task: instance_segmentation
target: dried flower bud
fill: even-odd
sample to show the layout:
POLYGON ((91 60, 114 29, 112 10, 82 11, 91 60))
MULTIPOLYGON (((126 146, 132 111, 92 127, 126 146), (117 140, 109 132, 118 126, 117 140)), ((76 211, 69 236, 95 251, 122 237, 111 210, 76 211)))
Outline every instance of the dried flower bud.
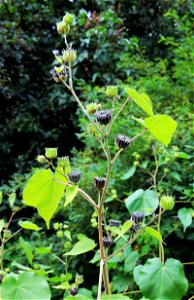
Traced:
POLYGON ((113 243, 113 239, 110 237, 103 237, 103 246, 107 248, 109 248, 113 243))
POLYGON ((45 156, 50 159, 53 159, 57 157, 58 153, 58 148, 45 148, 45 156))
POLYGON ((75 296, 78 292, 79 291, 78 287, 71 287, 69 290, 69 291, 72 296, 75 296))
POLYGON ((106 181, 106 178, 98 177, 94 177, 93 182, 94 186, 98 188, 98 189, 102 189, 105 185, 106 181))
POLYGON ((70 166, 69 157, 67 156, 63 157, 58 157, 57 159, 57 163, 59 167, 66 168, 70 166))
POLYGON ((50 73, 55 81, 58 82, 60 82, 61 81, 60 76, 56 71, 57 70, 52 69, 51 71, 50 69, 50 73))
POLYGON ((119 227, 120 226, 122 222, 121 221, 113 220, 109 220, 109 226, 112 227, 119 227))
POLYGON ((63 18, 63 20, 66 24, 71 25, 73 24, 75 17, 73 14, 66 13, 66 14, 63 18))
POLYGON ((79 182, 79 181, 81 178, 81 172, 79 171, 74 171, 70 173, 69 172, 69 177, 70 181, 75 183, 79 182))
POLYGON ((106 89, 106 95, 109 97, 113 97, 117 95, 118 95, 118 87, 116 86, 107 86, 106 89))
POLYGON ((72 49, 67 49, 69 50, 64 50, 62 54, 62 58, 64 62, 65 63, 69 63, 70 60, 71 63, 75 61, 77 57, 76 52, 76 51, 72 49))
POLYGON ((123 148, 123 149, 128 147, 131 141, 130 138, 127 137, 122 135, 118 135, 116 138, 115 142, 116 144, 120 149, 123 148))
POLYGON ((36 159, 39 163, 45 163, 46 161, 46 159, 44 155, 38 155, 36 159))
POLYGON ((86 105, 86 109, 89 114, 92 114, 96 112, 99 107, 100 109, 101 105, 102 104, 92 103, 88 103, 90 104, 86 105))
POLYGON ((133 222, 137 224, 141 222, 143 222, 144 216, 144 214, 140 211, 136 211, 132 213, 131 217, 133 222))
POLYGON ((140 228, 138 225, 134 224, 133 224, 129 231, 129 234, 134 233, 136 233, 140 228))
POLYGON ((166 210, 172 210, 175 204, 175 200, 173 196, 165 195, 163 195, 160 200, 160 204, 163 209, 166 210))
POLYGON ((96 116, 97 122, 98 122, 103 125, 105 125, 109 123, 111 119, 112 115, 112 114, 111 110, 103 110, 95 113, 95 118, 96 116))

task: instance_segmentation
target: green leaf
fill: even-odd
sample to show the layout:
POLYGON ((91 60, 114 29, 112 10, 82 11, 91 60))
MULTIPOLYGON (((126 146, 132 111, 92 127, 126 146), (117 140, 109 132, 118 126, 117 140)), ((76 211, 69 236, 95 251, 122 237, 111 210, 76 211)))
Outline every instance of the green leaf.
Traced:
POLYGON ((48 229, 50 225, 50 221, 54 214, 63 195, 66 186, 58 182, 55 180, 59 180, 65 182, 67 181, 61 174, 56 171, 54 175, 50 170, 38 170, 29 180, 23 192, 23 198, 25 205, 31 206, 37 208, 39 214, 45 221, 48 229))
POLYGON ((192 208, 188 208, 182 207, 184 208, 179 209, 178 214, 178 216, 180 220, 183 225, 184 231, 185 232, 188 226, 189 227, 192 223, 192 218, 193 210, 192 208))
POLYGON ((53 287, 53 288, 58 289, 66 290, 70 288, 70 283, 69 285, 68 281, 64 282, 63 281, 60 285, 54 286, 53 287))
POLYGON ((24 221, 20 220, 18 223, 22 228, 36 231, 39 231, 41 228, 35 224, 29 221, 24 221))
POLYGON ((11 208, 12 208, 16 199, 16 193, 14 192, 10 194, 8 198, 8 202, 9 202, 11 208))
POLYGON ((1 190, 0 193, 0 205, 2 203, 3 195, 1 190))
POLYGON ((65 195, 66 199, 65 200, 64 207, 65 207, 70 203, 71 203, 77 194, 78 192, 78 187, 76 186, 68 186, 66 189, 65 195))
POLYGON ((125 88, 126 92, 138 106, 145 112, 150 116, 153 116, 152 104, 150 98, 145 94, 138 94, 135 90, 130 88, 125 88))
POLYGON ((51 295, 49 286, 45 279, 41 276, 33 273, 28 272, 24 272, 19 274, 19 276, 11 275, 11 274, 6 277, 2 284, 2 288, 1 290, 2 296, 2 300, 9 300, 7 299, 16 300, 36 300, 34 299, 41 300, 49 300, 51 299, 51 295))
POLYGON ((65 229, 64 234, 70 241, 72 241, 71 234, 72 233, 68 230, 66 230, 65 229))
POLYGON ((121 237, 132 227, 133 224, 134 223, 128 220, 119 228, 116 228, 120 230, 119 234, 115 240, 115 242, 121 237))
POLYGON ((127 275, 130 271, 132 271, 136 265, 136 261, 137 261, 139 257, 139 253, 136 251, 131 251, 131 247, 130 250, 128 253, 127 257, 125 258, 124 265, 124 271, 127 275))
POLYGON ((145 123, 143 119, 137 118, 136 119, 133 115, 131 118, 133 120, 134 120, 142 126, 145 127, 145 123))
POLYGON ((39 247, 35 248, 35 252, 38 254, 46 254, 50 253, 52 249, 52 245, 48 246, 50 247, 39 247))
POLYGON ((175 121, 170 117, 166 115, 157 115, 155 116, 146 118, 144 121, 145 121, 145 125, 146 127, 157 140, 161 142, 166 146, 171 142, 172 136, 175 131, 177 126, 177 122, 175 121))
POLYGON ((136 170, 136 168, 137 167, 133 166, 121 177, 121 180, 126 180, 133 176, 136 170))
POLYGON ((63 255, 72 255, 72 256, 81 254, 89 251, 95 248, 96 246, 95 242, 91 239, 90 239, 87 237, 83 235, 80 235, 79 237, 80 241, 76 243, 72 249, 68 252, 63 255))
POLYGON ((63 299, 65 300, 75 300, 73 299, 82 300, 93 300, 93 298, 83 295, 79 294, 78 294, 74 296, 70 296, 72 295, 66 297, 66 298, 63 299))
POLYGON ((3 228, 5 223, 3 219, 0 219, 0 234, 3 228))
POLYGON ((159 258, 151 258, 153 259, 148 259, 144 266, 137 266, 134 270, 134 278, 140 289, 144 297, 146 297, 149 299, 156 300, 160 299, 161 300, 173 299, 174 300, 181 300, 183 295, 185 295, 188 288, 188 282, 185 276, 183 266, 180 261, 171 258, 166 260, 165 264, 163 266, 159 258))
POLYGON ((162 242, 162 237, 160 233, 161 232, 159 232, 153 228, 151 227, 145 227, 144 229, 147 233, 155 238, 161 242, 162 242))
POLYGON ((102 295, 102 298, 100 299, 105 300, 129 300, 131 299, 127 297, 129 296, 125 296, 121 294, 114 294, 112 295, 102 295))
POLYGON ((32 252, 33 249, 30 243, 26 241, 21 237, 19 237, 19 241, 20 245, 24 252, 27 258, 30 265, 32 265, 32 261, 34 256, 32 252))
POLYGON ((125 200, 125 204, 129 212, 131 213, 135 211, 139 211, 143 212, 145 216, 151 215, 157 208, 159 204, 158 196, 157 195, 154 191, 150 190, 143 191, 145 190, 142 189, 138 189, 131 195, 126 199, 125 200))

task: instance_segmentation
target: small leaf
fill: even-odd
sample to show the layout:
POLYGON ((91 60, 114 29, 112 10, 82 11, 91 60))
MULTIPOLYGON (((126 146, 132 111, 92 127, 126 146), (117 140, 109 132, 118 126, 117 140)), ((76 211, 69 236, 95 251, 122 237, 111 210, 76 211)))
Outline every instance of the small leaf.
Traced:
POLYGON ((20 220, 18 223, 22 228, 36 231, 39 231, 41 228, 35 224, 29 221, 24 221, 20 220))
POLYGON ((5 223, 3 219, 0 219, 0 234, 3 228, 5 223))
POLYGON ((21 237, 20 236, 19 241, 20 245, 24 252, 27 258, 30 265, 32 265, 32 261, 34 256, 32 252, 33 249, 30 243, 26 241, 21 237))
POLYGON ((138 106, 150 116, 153 116, 152 104, 150 98, 145 94, 138 94, 135 90, 130 88, 125 88, 126 92, 138 106))
POLYGON ((64 234, 70 241, 72 241, 71 234, 72 233, 68 230, 66 230, 65 229, 64 234))
POLYGON ((120 229, 119 227, 120 233, 119 234, 115 240, 115 242, 120 238, 132 227, 133 223, 134 222, 132 222, 128 220, 128 221, 125 222, 121 227, 120 229))
POLYGON ((145 123, 143 119, 137 118, 136 119, 133 115, 131 118, 133 120, 134 120, 142 126, 145 127, 145 123))
POLYGON ((16 199, 16 193, 14 192, 10 194, 8 198, 8 202, 9 202, 11 208, 12 208, 16 199))
POLYGON ((71 203, 77 194, 78 192, 78 187, 76 186, 68 186, 66 189, 65 195, 66 199, 65 200, 64 207, 65 207, 70 203, 71 203))
POLYGON ((166 146, 171 142, 172 136, 175 131, 177 126, 177 122, 175 121, 170 117, 166 115, 157 115, 155 116, 146 118, 144 121, 145 121, 145 125, 146 127, 157 140, 161 142, 166 146))
POLYGON ((136 168, 137 167, 133 166, 121 177, 121 180, 126 180, 133 176, 136 170, 136 168))
POLYGON ((145 227, 144 230, 150 235, 154 237, 161 242, 162 242, 162 236, 161 235, 159 231, 158 233, 158 231, 151 227, 145 227))
POLYGON ((0 205, 2 203, 3 195, 1 190, 0 193, 0 205))
POLYGON ((64 282, 63 281, 60 285, 54 286, 53 287, 53 288, 58 289, 66 290, 70 288, 70 283, 69 285, 68 281, 64 282))
POLYGON ((178 214, 178 216, 180 220, 183 225, 184 231, 185 232, 188 226, 189 227, 192 223, 192 218, 193 210, 192 208, 188 208, 182 207, 184 208, 179 209, 178 214))
POLYGON ((39 247, 35 248, 35 252, 38 254, 46 254, 50 253, 52 249, 52 245, 48 247, 39 247))
POLYGON ((91 239, 87 238, 87 237, 82 235, 81 240, 75 244, 73 248, 68 252, 63 255, 78 255, 89 251, 95 248, 96 246, 95 242, 91 239))
POLYGON ((129 300, 131 299, 127 296, 120 294, 114 294, 112 295, 102 295, 102 298, 100 299, 105 300, 129 300))

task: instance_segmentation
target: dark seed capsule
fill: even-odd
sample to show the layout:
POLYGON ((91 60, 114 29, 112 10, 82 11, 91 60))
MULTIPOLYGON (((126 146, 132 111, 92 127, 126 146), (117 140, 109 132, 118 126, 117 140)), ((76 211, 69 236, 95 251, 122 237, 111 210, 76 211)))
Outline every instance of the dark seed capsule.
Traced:
POLYGON ((99 177, 94 177, 93 181, 93 185, 99 189, 101 189, 105 186, 106 180, 105 178, 99 177))
POLYGON ((110 237, 104 237, 103 240, 103 246, 107 248, 108 248, 112 245, 113 241, 114 240, 110 237))
POLYGON ((71 287, 69 290, 69 291, 72 296, 75 296, 78 292, 79 291, 78 287, 71 287))
POLYGON ((120 226, 122 222, 121 221, 113 220, 109 220, 109 226, 112 227, 119 227, 120 226))
POLYGON ((112 114, 111 110, 101 110, 103 111, 99 111, 94 114, 97 120, 97 122, 98 122, 103 125, 105 125, 109 123, 111 119, 112 115, 112 114))
POLYGON ((70 173, 69 172, 69 177, 70 181, 75 183, 79 182, 79 181, 81 178, 81 172, 79 171, 74 171, 70 173))
POLYGON ((141 228, 137 225, 135 224, 133 224, 129 231, 129 234, 139 232, 137 231, 141 228))
POLYGON ((142 212, 138 211, 134 212, 133 212, 131 216, 132 217, 132 221, 137 224, 141 222, 143 222, 144 216, 144 214, 142 212))
POLYGON ((118 147, 121 148, 127 148, 131 142, 130 138, 125 136, 120 135, 119 134, 116 138, 115 142, 118 147))

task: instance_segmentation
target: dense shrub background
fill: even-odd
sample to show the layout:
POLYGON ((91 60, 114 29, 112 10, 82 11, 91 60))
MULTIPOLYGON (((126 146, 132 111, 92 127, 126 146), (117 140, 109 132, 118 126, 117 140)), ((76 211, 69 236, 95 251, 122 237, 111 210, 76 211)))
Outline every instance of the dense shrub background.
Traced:
MULTIPOLYGON (((0 8, 1 25, 0 44, 1 85, 0 136, 0 159, 1 163, 0 176, 4 193, 9 194, 16 192, 18 206, 21 198, 21 190, 31 168, 39 166, 35 160, 36 155, 44 153, 44 147, 58 146, 60 155, 70 155, 73 167, 81 170, 83 174, 81 185, 92 194, 92 179, 94 175, 103 175, 106 170, 102 153, 86 130, 86 121, 72 98, 61 85, 52 81, 49 71, 54 63, 52 49, 63 49, 64 45, 56 31, 56 21, 60 19, 66 11, 73 13, 78 17, 70 37, 78 53, 78 58, 74 73, 76 90, 85 103, 96 101, 106 107, 110 106, 104 94, 105 84, 128 84, 140 91, 148 94, 154 103, 155 111, 169 114, 178 121, 178 128, 171 145, 166 149, 155 143, 148 134, 137 142, 123 155, 114 168, 109 190, 109 200, 115 197, 115 202, 110 201, 108 213, 108 217, 126 220, 128 216, 123 201, 127 195, 139 188, 147 189, 150 185, 150 177, 146 170, 153 172, 154 168, 153 146, 157 148, 163 163, 159 172, 159 178, 163 176, 165 167, 170 170, 158 186, 160 192, 174 194, 177 201, 188 201, 188 203, 177 203, 173 212, 165 215, 162 228, 165 235, 177 225, 176 212, 182 206, 189 207, 192 195, 192 146, 191 139, 192 117, 191 113, 193 48, 192 29, 192 14, 191 1, 178 0, 174 1, 128 0, 96 1, 37 1, 1 1, 0 8), (134 176, 125 180, 121 179, 131 167, 135 168, 134 176), (182 156, 177 152, 183 152, 182 156)), ((88 204, 79 199, 69 208, 59 210, 54 221, 66 221, 70 226, 73 237, 82 232, 96 238, 96 229, 89 226, 91 216, 88 212, 88 204)), ((183 261, 192 261, 191 244, 194 236, 189 228, 184 235, 180 225, 167 241, 168 247, 166 256, 172 256, 183 261)), ((123 118, 114 125, 112 136, 112 143, 114 151, 114 136, 121 132, 132 137, 141 130, 140 126, 126 117, 134 115, 141 117, 141 111, 130 105, 123 113, 123 118)), ((93 257, 87 256, 74 259, 70 265, 71 273, 75 269, 86 276, 91 269, 86 262, 93 257)), ((47 245, 55 243, 55 253, 60 256, 63 252, 62 245, 55 236, 55 231, 51 231, 37 235, 39 240, 46 235, 47 245)), ((153 241, 147 241, 143 236, 138 245, 141 253, 149 253, 154 247, 153 241)), ((118 278, 122 279, 122 267, 116 272, 118 265, 112 264, 114 289, 120 291, 116 283, 118 278)), ((58 276, 63 268, 50 257, 50 264, 58 276)), ((189 266, 184 269, 189 280, 193 276, 189 266)), ((10 211, 7 204, 2 207, 2 213, 9 215, 10 211)), ((24 210, 20 215, 33 214, 34 210, 24 210)), ((89 288, 94 284, 91 279, 84 285, 89 288)), ((31 241, 36 246, 36 238, 32 234, 31 241)), ((7 257, 7 263, 12 260, 11 252, 7 257)), ((20 257, 19 262, 25 264, 25 257, 20 257)), ((17 246, 13 253, 17 259, 17 250, 17 246)), ((119 96, 124 99, 121 87, 119 96)), ((191 286, 188 295, 193 295, 191 286)), ((16 222, 12 224, 17 228, 16 222)), ((33 218, 37 219, 36 213, 33 218)))

